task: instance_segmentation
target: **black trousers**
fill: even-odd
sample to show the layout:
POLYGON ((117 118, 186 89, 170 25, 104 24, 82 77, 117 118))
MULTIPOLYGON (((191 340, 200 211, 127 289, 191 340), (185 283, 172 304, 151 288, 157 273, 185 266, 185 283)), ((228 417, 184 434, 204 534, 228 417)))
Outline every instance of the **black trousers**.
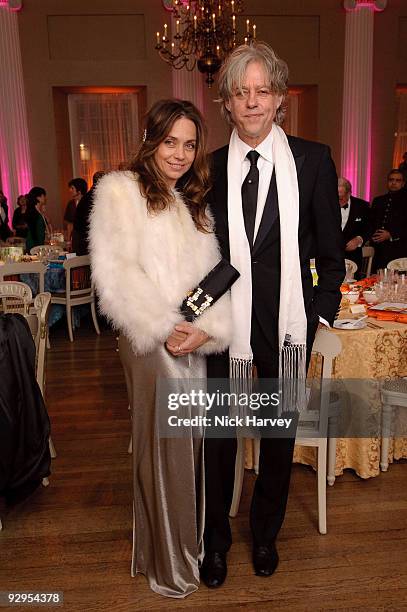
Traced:
MULTIPOLYGON (((262 438, 260 444, 259 474, 256 480, 250 511, 250 523, 254 545, 269 545, 274 542, 283 523, 287 503, 295 438, 262 438)), ((232 540, 229 518, 229 514, 233 493, 235 463, 237 442, 235 438, 227 439, 207 438, 205 442, 206 508, 204 540, 206 552, 227 552, 231 546, 232 540)), ((265 336, 254 315, 252 321, 251 343, 254 360, 259 378, 278 378, 278 353, 265 336)), ((208 363, 208 378, 229 378, 229 360, 227 354, 211 357, 208 363)))

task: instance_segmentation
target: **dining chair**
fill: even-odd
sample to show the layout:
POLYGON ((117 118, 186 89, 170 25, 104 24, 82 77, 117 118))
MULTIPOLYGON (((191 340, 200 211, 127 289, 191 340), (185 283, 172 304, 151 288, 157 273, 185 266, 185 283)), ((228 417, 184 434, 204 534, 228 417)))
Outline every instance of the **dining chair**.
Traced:
MULTIPOLYGON (((328 419, 330 407, 330 392, 325 392, 322 387, 318 396, 318 405, 316 406, 314 400, 315 395, 311 392, 307 408, 300 412, 295 443, 298 445, 317 448, 317 488, 318 510, 318 529, 321 534, 327 534, 326 505, 327 451, 328 419)), ((338 336, 327 329, 322 329, 317 332, 311 352, 318 358, 320 355, 322 362, 319 371, 319 378, 321 382, 332 377, 333 363, 336 356, 341 352, 342 344, 338 336)), ((243 485, 245 458, 245 438, 241 437, 237 441, 237 452, 235 466, 235 476, 232 502, 229 515, 235 517, 238 511, 243 485)), ((259 463, 260 442, 255 439, 255 466, 259 463)))
POLYGON ((397 408, 407 408, 407 379, 403 378, 388 380, 384 382, 381 390, 382 412, 382 435, 381 448, 380 467, 382 471, 387 471, 388 467, 388 458, 389 438, 392 434, 394 414, 397 408))
POLYGON ((347 259, 345 259, 346 275, 345 280, 349 278, 351 273, 352 277, 353 278, 358 268, 357 264, 351 260, 347 259))
MULTIPOLYGON (((22 314, 27 321, 35 344, 36 352, 35 372, 37 381, 43 396, 45 391, 45 363, 48 332, 48 316, 51 299, 51 294, 47 292, 40 293, 35 298, 33 303, 32 298, 32 293, 30 287, 26 284, 14 281, 0 282, 0 298, 1 310, 3 314, 22 314)), ((54 445, 50 436, 49 440, 50 452, 52 458, 56 458, 56 453, 54 445)), ((43 482, 44 486, 49 483, 43 482)))
POLYGON ((368 277, 371 275, 371 271, 374 254, 375 252, 374 247, 370 246, 363 246, 362 249, 362 261, 361 274, 362 278, 368 277))
POLYGON ((93 323, 97 334, 100 334, 96 313, 95 296, 94 286, 91 280, 90 265, 90 259, 88 255, 73 257, 64 261, 63 266, 65 270, 65 292, 51 293, 51 303, 56 304, 65 305, 69 337, 72 343, 74 339, 73 332, 73 315, 72 308, 79 305, 90 304, 93 323))
POLYGON ((1 307, 0 309, 3 314, 10 313, 18 313, 24 316, 28 314, 29 309, 32 302, 32 292, 30 287, 25 283, 14 281, 0 281, 0 303, 1 307))
POLYGON ((40 293, 44 292, 45 279, 46 267, 42 262, 18 262, 14 263, 10 263, 0 266, 0 281, 4 281, 8 277, 18 277, 22 274, 33 274, 38 275, 39 279, 38 285, 38 289, 40 293))
POLYGON ((387 264, 387 268, 391 270, 399 271, 403 272, 407 272, 407 257, 403 257, 403 258, 394 259, 387 264))

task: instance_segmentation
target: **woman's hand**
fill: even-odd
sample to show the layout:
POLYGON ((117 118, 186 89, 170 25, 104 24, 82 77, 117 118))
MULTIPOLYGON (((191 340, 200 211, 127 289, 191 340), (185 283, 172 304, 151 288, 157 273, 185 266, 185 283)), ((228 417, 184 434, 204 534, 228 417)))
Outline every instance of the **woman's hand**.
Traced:
POLYGON ((176 331, 175 327, 167 339, 165 343, 166 348, 171 354, 175 356, 179 355, 179 348, 187 338, 187 334, 185 333, 176 331))
POLYGON ((173 333, 167 338, 166 345, 167 349, 173 356, 181 356, 192 352, 207 342, 209 338, 208 334, 188 322, 182 322, 174 327, 173 333))

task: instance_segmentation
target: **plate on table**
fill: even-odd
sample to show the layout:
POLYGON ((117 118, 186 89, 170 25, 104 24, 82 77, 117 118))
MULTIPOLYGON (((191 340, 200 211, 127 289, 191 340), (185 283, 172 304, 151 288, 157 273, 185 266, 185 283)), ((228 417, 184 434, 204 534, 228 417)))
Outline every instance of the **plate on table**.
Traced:
POLYGON ((376 311, 385 311, 403 313, 407 313, 407 304, 405 303, 384 302, 379 304, 371 306, 370 305, 370 309, 376 311))
POLYGON ((365 328, 367 325, 366 319, 361 320, 353 319, 338 319, 334 321, 333 327, 337 329, 346 330, 357 330, 365 328))

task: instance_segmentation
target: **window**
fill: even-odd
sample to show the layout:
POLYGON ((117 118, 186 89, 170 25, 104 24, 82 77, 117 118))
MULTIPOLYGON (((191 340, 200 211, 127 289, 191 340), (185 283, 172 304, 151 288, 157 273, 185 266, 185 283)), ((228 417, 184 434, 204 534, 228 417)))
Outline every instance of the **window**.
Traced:
POLYGON ((68 94, 68 103, 74 176, 83 177, 91 186, 93 173, 99 170, 108 171, 119 168, 121 164, 126 164, 135 152, 139 142, 139 136, 137 94, 133 93, 83 93, 83 94, 68 94))

